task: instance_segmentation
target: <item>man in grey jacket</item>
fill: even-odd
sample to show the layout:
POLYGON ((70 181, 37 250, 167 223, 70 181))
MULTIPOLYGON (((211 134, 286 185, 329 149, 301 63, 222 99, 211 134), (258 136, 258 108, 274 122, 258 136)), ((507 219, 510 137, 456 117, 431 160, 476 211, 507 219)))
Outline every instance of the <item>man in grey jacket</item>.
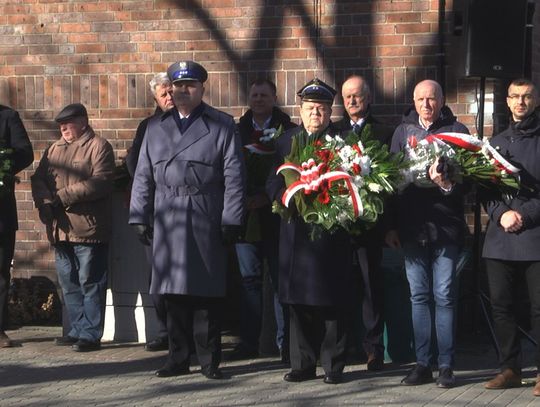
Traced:
POLYGON ((221 356, 221 339, 218 313, 226 292, 227 246, 240 238, 244 212, 245 176, 241 146, 232 117, 207 105, 202 101, 207 72, 200 64, 192 61, 181 61, 171 65, 167 71, 173 86, 173 95, 176 108, 149 120, 133 182, 129 220, 141 239, 153 240, 152 275, 150 294, 165 294, 169 343, 169 356, 164 366, 155 373, 159 378, 188 374, 190 362, 190 337, 193 339, 202 374, 211 380, 223 377, 219 367, 221 356))

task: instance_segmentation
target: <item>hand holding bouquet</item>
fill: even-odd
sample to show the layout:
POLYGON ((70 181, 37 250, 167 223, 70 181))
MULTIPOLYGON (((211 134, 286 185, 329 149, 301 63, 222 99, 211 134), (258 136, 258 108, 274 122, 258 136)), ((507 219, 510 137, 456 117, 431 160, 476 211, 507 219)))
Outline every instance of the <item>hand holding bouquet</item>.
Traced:
POLYGON ((481 140, 477 137, 462 133, 442 133, 431 135, 420 141, 413 136, 409 137, 405 148, 404 161, 406 168, 402 169, 402 181, 399 186, 401 190, 411 183, 421 187, 431 187, 436 186, 431 180, 427 171, 433 163, 438 162, 437 171, 444 174, 450 181, 460 183, 467 179, 486 188, 498 190, 505 194, 516 192, 519 187, 519 170, 509 162, 493 147, 485 140, 481 140))

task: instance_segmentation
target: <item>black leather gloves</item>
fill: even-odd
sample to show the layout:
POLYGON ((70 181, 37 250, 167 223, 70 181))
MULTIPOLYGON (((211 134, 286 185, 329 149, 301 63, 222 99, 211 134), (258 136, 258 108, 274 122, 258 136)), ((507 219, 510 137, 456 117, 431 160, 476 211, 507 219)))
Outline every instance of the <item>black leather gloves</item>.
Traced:
POLYGON ((144 224, 133 224, 130 226, 132 226, 139 240, 143 245, 150 246, 153 238, 153 228, 148 225, 144 224))
POLYGON ((243 238, 244 228, 240 225, 222 225, 221 230, 222 228, 222 239, 225 244, 233 244, 239 242, 243 238))
POLYGON ((46 225, 49 225, 53 220, 54 219, 53 206, 52 204, 42 204, 38 209, 39 213, 39 217, 42 223, 46 225))

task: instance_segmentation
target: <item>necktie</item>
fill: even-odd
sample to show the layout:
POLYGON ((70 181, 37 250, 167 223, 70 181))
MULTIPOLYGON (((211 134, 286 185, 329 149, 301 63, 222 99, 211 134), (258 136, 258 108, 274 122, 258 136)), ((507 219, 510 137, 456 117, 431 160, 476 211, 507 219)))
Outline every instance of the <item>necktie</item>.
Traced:
POLYGON ((356 134, 358 135, 360 132, 360 127, 356 122, 352 127, 352 131, 356 134))

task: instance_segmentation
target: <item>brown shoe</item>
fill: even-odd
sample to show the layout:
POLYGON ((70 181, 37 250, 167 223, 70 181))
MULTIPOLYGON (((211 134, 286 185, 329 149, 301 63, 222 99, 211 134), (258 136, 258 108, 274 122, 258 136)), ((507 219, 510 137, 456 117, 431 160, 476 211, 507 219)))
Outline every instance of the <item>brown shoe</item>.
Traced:
POLYGON ((484 384, 485 389, 503 389, 521 387, 521 376, 517 374, 511 369, 507 368, 497 375, 492 379, 484 384))
POLYGON ((533 395, 538 397, 539 395, 540 397, 540 374, 538 374, 536 379, 536 383, 533 389, 533 395))
POLYGON ((0 348, 5 348, 12 347, 13 345, 13 343, 7 335, 2 331, 0 331, 0 348))
POLYGON ((378 371, 383 370, 384 366, 384 361, 383 357, 372 353, 371 352, 368 356, 367 366, 367 370, 372 371, 378 371))

